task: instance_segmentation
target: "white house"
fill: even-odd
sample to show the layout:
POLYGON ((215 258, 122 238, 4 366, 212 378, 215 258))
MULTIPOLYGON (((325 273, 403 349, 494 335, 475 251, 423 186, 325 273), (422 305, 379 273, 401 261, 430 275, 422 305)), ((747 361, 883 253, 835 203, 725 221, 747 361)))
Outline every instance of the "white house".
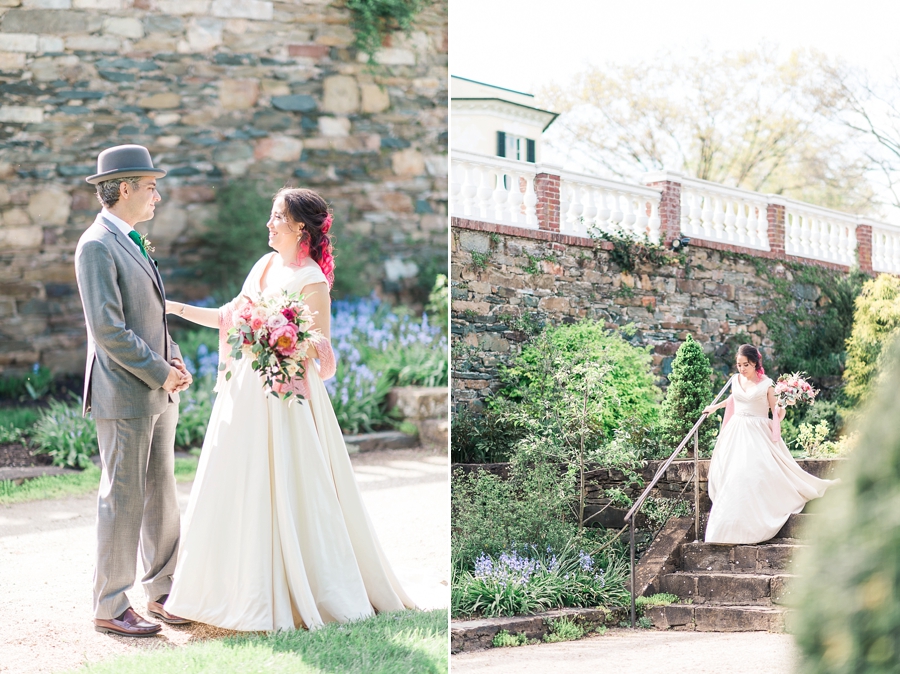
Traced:
POLYGON ((541 139, 543 133, 554 121, 559 114, 536 107, 533 95, 499 87, 452 75, 450 82, 451 113, 450 132, 451 151, 462 151, 488 156, 497 156, 530 163, 539 163, 541 159, 541 139))

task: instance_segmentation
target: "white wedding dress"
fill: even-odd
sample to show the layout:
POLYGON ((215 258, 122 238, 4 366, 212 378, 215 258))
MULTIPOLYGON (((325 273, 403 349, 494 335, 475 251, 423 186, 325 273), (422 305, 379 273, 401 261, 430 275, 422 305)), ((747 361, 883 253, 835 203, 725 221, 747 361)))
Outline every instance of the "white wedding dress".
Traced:
POLYGON ((772 381, 766 376, 745 391, 741 386, 738 375, 732 378, 733 415, 721 428, 710 463, 708 484, 709 494, 713 504, 705 534, 705 542, 729 544, 754 544, 771 539, 783 526, 791 514, 799 513, 808 501, 822 496, 832 481, 819 479, 803 471, 791 455, 783 440, 773 441, 767 393, 772 381))
MULTIPOLYGON (((303 627, 314 629, 329 621, 346 622, 415 605, 402 589, 380 547, 357 486, 342 435, 325 388, 314 363, 308 367, 309 401, 284 402, 265 392, 260 378, 246 358, 234 362, 232 378, 220 381, 186 515, 173 587, 164 608, 174 615, 228 629, 247 631, 288 630, 303 627)), ((269 273, 265 293, 300 292, 306 286, 327 280, 315 262, 308 258, 302 267, 269 273)), ((251 296, 260 294, 260 277, 268 261, 268 254, 254 266, 241 291, 251 296)))

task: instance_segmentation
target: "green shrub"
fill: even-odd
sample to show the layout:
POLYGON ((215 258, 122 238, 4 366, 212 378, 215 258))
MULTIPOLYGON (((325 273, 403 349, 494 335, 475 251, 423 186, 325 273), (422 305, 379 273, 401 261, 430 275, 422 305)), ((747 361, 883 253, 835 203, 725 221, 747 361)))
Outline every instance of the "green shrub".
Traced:
MULTIPOLYGON (((699 344, 689 334, 686 340, 679 348, 674 359, 660 421, 662 441, 670 447, 669 452, 674 450, 700 417, 704 408, 712 402, 713 396, 711 385, 712 371, 709 361, 699 344)), ((702 425, 698 432, 699 447, 702 452, 711 450, 716 433, 715 425, 710 421, 702 425)), ((693 445, 690 441, 687 447, 689 453, 693 451, 693 445)))
POLYGON ((451 462, 456 463, 494 463, 508 461, 514 446, 522 438, 522 431, 511 422, 508 407, 511 403, 506 399, 497 397, 479 414, 474 413, 467 407, 461 407, 453 417, 451 423, 451 462))
POLYGON ((7 426, 0 423, 0 444, 7 443, 17 443, 27 440, 24 432, 21 428, 11 425, 7 426))
POLYGON ((434 323, 441 326, 445 334, 449 331, 449 288, 448 277, 444 274, 437 274, 435 281, 428 298, 428 304, 426 308, 434 323))
POLYGON ((202 238, 202 244, 195 247, 201 257, 197 261, 195 270, 198 278, 212 286, 218 299, 223 303, 232 299, 240 290, 240 284, 260 257, 270 251, 265 226, 270 215, 272 203, 271 198, 260 194, 259 187, 244 180, 219 186, 216 190, 215 203, 217 211, 216 217, 206 223, 207 231, 202 238))
POLYGON ((39 420, 41 413, 40 408, 34 407, 9 407, 7 408, 0 408, 0 425, 17 428, 27 432, 39 420))
MULTIPOLYGON (((593 363, 599 366, 609 364, 609 369, 602 381, 598 405, 602 410, 601 424, 603 436, 610 437, 626 418, 635 417, 647 424, 656 420, 660 391, 654 384, 650 367, 651 359, 649 348, 634 346, 624 339, 633 335, 633 327, 627 326, 617 331, 607 330, 599 323, 587 320, 575 324, 546 328, 543 333, 526 344, 512 365, 502 371, 504 386, 503 395, 515 401, 525 400, 548 401, 546 393, 554 389, 554 380, 560 367, 580 363, 593 363), (557 362, 547 365, 551 356, 557 362)), ((563 388, 572 388, 569 384, 563 383, 563 388)))
POLYGON ((651 530, 661 530, 668 520, 673 517, 685 517, 693 515, 693 504, 686 498, 647 497, 642 506, 641 511, 647 518, 648 525, 651 530))
POLYGON ((840 472, 841 484, 832 487, 820 502, 808 533, 809 543, 795 558, 794 566, 797 576, 792 601, 798 609, 793 630, 802 657, 797 670, 800 674, 844 674, 848 673, 885 674, 896 672, 900 654, 897 636, 900 632, 900 529, 897 525, 900 499, 900 402, 895 383, 900 375, 900 349, 895 345, 891 350, 886 377, 873 388, 863 415, 856 425, 859 433, 859 446, 865 450, 852 453, 840 472))
POLYGON ((213 395, 213 388, 215 384, 215 379, 211 374, 195 380, 188 389, 180 393, 179 417, 175 437, 175 446, 181 449, 185 449, 202 445, 206 432, 212 409, 213 395))
POLYGON ((883 347, 893 339, 900 327, 900 278, 885 273, 863 284, 862 292, 856 299, 852 331, 847 343, 847 366, 844 372, 845 394, 851 403, 857 404, 865 400, 878 370, 879 356, 883 347))
POLYGON ((496 634, 492 640, 492 645, 495 647, 515 647, 529 644, 529 640, 526 634, 523 633, 511 634, 506 630, 502 630, 496 634))
POLYGON ((70 467, 86 468, 91 465, 91 457, 99 452, 96 429, 93 420, 82 417, 82 404, 77 400, 70 404, 57 400, 51 400, 48 407, 34 426, 33 441, 37 448, 37 453, 45 453, 51 456, 54 465, 70 467))
POLYGON ((54 389, 54 377, 48 368, 35 364, 31 371, 26 375, 5 375, 0 378, 0 399, 15 400, 40 400, 49 394, 54 389))
POLYGON ((543 642, 550 643, 577 640, 584 636, 584 629, 573 620, 566 618, 548 620, 549 632, 543 636, 543 642))

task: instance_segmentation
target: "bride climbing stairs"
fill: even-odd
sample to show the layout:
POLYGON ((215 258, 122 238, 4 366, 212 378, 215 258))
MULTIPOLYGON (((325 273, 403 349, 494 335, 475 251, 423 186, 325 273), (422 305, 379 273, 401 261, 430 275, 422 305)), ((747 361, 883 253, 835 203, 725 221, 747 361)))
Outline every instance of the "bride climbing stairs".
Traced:
MULTIPOLYGON (((670 521, 654 542, 656 571, 643 594, 668 593, 679 597, 680 603, 646 608, 645 615, 659 629, 729 632, 738 631, 760 631, 783 632, 787 611, 785 604, 791 590, 791 562, 795 554, 802 546, 802 533, 812 514, 793 515, 773 539, 754 545, 721 545, 694 541, 692 519, 686 518, 670 521), (661 550, 659 544, 670 549, 667 555, 661 550)), ((654 563, 654 551, 651 545, 644 575, 654 563)))

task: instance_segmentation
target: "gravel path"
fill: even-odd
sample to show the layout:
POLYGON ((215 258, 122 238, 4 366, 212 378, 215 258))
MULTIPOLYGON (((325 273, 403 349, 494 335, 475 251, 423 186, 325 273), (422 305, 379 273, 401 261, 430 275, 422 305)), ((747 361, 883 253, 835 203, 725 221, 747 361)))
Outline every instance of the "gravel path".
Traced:
MULTIPOLYGON (((16 674, 58 672, 134 650, 181 644, 215 635, 216 631, 203 625, 179 628, 164 625, 161 636, 148 639, 130 639, 96 633, 92 624, 91 594, 95 540, 96 495, 0 507, 0 672, 16 674)), ((415 449, 379 451, 352 456, 353 464, 366 503, 387 556, 411 597, 424 609, 449 606, 449 490, 447 454, 415 449)), ((128 593, 136 610, 146 617, 144 592, 138 587, 128 593)), ((183 513, 187 504, 191 483, 180 483, 178 496, 183 513)))
POLYGON ((681 671, 697 674, 793 674, 796 654, 792 636, 759 632, 735 633, 717 633, 614 629, 601 636, 595 635, 579 641, 495 649, 454 655, 451 660, 452 674, 474 674, 488 671, 492 674, 510 674, 522 672, 534 672, 610 674, 681 671))

